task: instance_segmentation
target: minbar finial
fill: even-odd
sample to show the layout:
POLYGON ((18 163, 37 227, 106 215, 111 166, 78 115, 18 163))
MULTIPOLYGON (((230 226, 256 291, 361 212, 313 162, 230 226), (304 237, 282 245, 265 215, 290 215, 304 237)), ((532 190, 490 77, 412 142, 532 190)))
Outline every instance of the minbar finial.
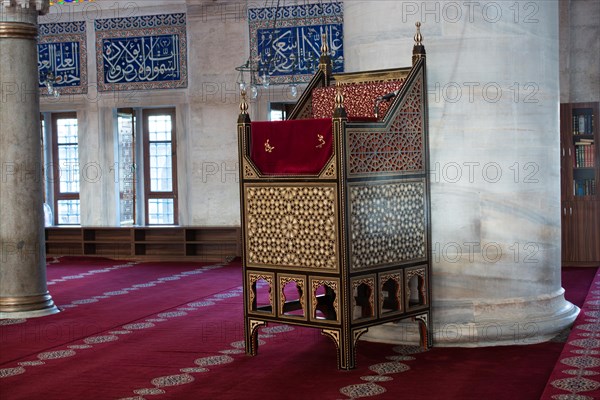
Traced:
POLYGON ((422 42, 423 38, 420 30, 421 24, 422 23, 418 21, 415 23, 416 29, 416 33, 414 37, 415 45, 416 46, 422 46, 422 42))
POLYGON ((326 33, 322 33, 321 37, 322 41, 320 51, 321 49, 321 54, 319 58, 319 63, 318 68, 324 72, 326 85, 329 85, 329 80, 331 75, 332 69, 331 56, 330 58, 329 52, 330 50, 327 41, 327 37, 326 33))
POLYGON ((334 99, 335 99, 334 118, 346 118, 347 116, 344 106, 344 98, 342 90, 342 86, 340 82, 336 82, 336 93, 334 99))
POLYGON ((242 89, 240 93, 241 93, 241 99, 239 109, 240 107, 240 113, 237 120, 238 124, 248 124, 251 122, 250 117, 248 113, 248 104, 246 96, 246 89, 242 89))
POLYGON ((412 60, 414 65, 420 60, 425 58, 426 56, 425 48, 422 43, 423 37, 420 30, 421 22, 418 21, 415 23, 416 27, 416 32, 414 38, 415 43, 413 47, 413 53, 412 60))
POLYGON ((342 91, 342 87, 340 82, 336 82, 336 93, 334 98, 335 100, 335 108, 343 108, 344 106, 344 99, 342 91))
POLYGON ((322 38, 322 42, 320 50, 321 50, 321 55, 325 56, 328 55, 329 55, 329 49, 327 41, 327 37, 326 33, 322 33, 321 38, 322 38))
POLYGON ((248 114, 248 105, 246 97, 246 90, 242 88, 241 93, 240 112, 242 115, 248 114))

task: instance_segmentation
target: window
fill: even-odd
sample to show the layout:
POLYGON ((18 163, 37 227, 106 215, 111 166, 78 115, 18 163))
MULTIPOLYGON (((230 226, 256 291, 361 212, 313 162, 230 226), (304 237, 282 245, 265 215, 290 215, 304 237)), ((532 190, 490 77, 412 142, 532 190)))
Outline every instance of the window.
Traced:
POLYGON ((136 213, 136 173, 135 130, 136 124, 135 111, 131 109, 118 109, 117 114, 118 138, 118 163, 119 185, 119 217, 120 225, 125 226, 129 226, 133 225, 137 222, 136 213))
POLYGON ((118 166, 119 213, 118 218, 121 226, 142 225, 171 225, 178 224, 177 209, 176 139, 175 126, 175 109, 171 108, 161 109, 121 108, 116 110, 116 117, 118 152, 115 156, 118 166), (138 136, 144 140, 137 140, 138 136))
POLYGON ((52 124, 53 180, 55 225, 73 225, 80 224, 79 171, 78 140, 78 126, 76 113, 58 113, 52 115, 52 124))
POLYGON ((178 224, 177 211, 176 146, 175 119, 175 109, 147 109, 143 111, 144 151, 144 186, 146 223, 150 225, 163 225, 178 224))
MULTIPOLYGON (((147 109, 118 109, 115 114, 117 131, 115 138, 117 142, 115 158, 116 162, 115 169, 118 174, 118 186, 119 202, 117 219, 122 226, 143 225, 178 225, 175 112, 175 108, 147 109), (143 140, 136 139, 143 136, 143 140)), ((49 174, 52 170, 52 177, 48 179, 46 198, 49 203, 53 205, 53 220, 55 225, 80 225, 80 169, 77 114, 73 112, 46 113, 45 119, 47 123, 44 128, 44 120, 40 123, 42 131, 46 128, 52 139, 47 141, 51 151, 51 162, 43 163, 49 174)))
POLYGON ((270 104, 270 111, 269 120, 273 121, 277 121, 286 120, 288 115, 292 112, 295 105, 295 103, 284 103, 274 102, 270 104))

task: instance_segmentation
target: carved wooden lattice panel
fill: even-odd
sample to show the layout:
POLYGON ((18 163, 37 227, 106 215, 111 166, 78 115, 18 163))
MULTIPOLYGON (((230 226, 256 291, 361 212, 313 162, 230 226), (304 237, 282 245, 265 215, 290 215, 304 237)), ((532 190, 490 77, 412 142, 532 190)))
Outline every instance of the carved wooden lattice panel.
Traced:
POLYGON ((380 265, 406 262, 412 260, 426 258, 425 184, 423 180, 398 183, 389 183, 354 185, 349 187, 350 197, 351 251, 351 268, 360 269, 380 265))
POLYGON ((323 185, 271 186, 261 185, 245 186, 246 220, 246 244, 248 265, 267 265, 334 270, 338 267, 337 254, 337 225, 336 188, 330 184, 323 185))
POLYGON ((415 81, 400 111, 392 122, 388 131, 384 132, 380 130, 348 130, 348 148, 349 155, 348 166, 349 174, 362 174, 422 171, 424 167, 423 150, 423 125, 422 78, 420 74, 415 81))
POLYGON ((313 111, 312 100, 309 100, 303 110, 300 112, 296 119, 309 119, 313 118, 313 111))

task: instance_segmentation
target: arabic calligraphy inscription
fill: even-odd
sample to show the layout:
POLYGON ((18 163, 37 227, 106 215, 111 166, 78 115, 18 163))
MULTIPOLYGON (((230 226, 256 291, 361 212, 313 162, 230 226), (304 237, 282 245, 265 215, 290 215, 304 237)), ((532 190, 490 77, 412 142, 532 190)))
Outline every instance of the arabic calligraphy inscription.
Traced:
POLYGON ((104 83, 112 83, 147 82, 160 81, 172 81, 180 79, 179 36, 174 34, 172 35, 144 36, 120 38, 108 38, 103 40, 103 57, 104 83))
POLYGON ((318 66, 322 37, 325 32, 328 42, 334 72, 343 72, 343 29, 341 24, 329 24, 327 25, 318 25, 298 26, 261 29, 257 29, 257 44, 259 60, 258 65, 259 72, 267 67, 272 76, 278 76, 296 74, 305 74, 312 75, 318 66))

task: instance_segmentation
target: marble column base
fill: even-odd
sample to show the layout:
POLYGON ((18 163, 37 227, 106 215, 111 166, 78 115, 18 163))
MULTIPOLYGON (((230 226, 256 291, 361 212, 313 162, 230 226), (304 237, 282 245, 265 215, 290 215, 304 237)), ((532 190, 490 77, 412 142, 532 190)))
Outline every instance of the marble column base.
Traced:
POLYGON ((39 317, 54 314, 60 312, 54 303, 49 293, 47 292, 41 295, 27 296, 4 297, 0 297, 0 319, 17 319, 39 317))
MULTIPOLYGON (((564 299, 564 288, 551 294, 528 298, 473 300, 455 300, 437 301, 433 304, 431 329, 433 334, 433 347, 477 347, 507 345, 522 345, 539 343, 549 341, 573 323, 579 313, 580 309, 564 299)), ((360 338, 367 341, 400 344, 419 345, 418 323, 405 320, 398 323, 390 323, 369 328, 371 329, 360 338)))

